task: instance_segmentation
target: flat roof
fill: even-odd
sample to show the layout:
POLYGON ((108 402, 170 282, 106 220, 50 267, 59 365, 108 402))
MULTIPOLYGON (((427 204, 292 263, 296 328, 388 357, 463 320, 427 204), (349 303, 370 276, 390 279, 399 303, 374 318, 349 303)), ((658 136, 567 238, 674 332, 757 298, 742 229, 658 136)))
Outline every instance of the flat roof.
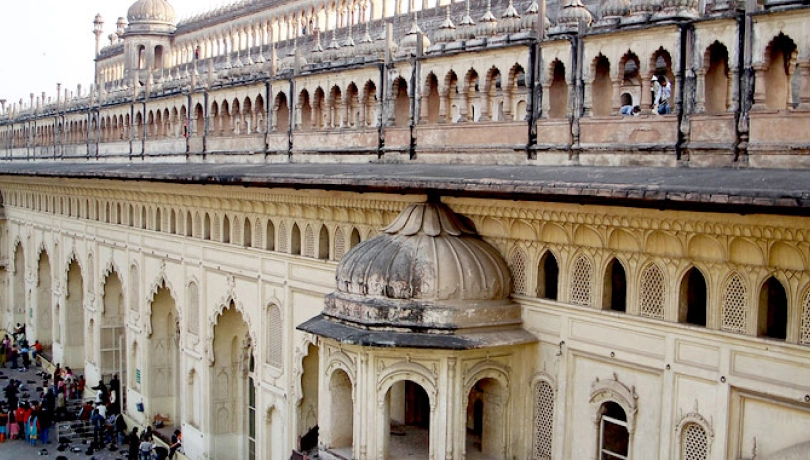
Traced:
POLYGON ((491 166, 399 163, 395 164, 224 163, 104 163, 88 162, 16 162, 0 163, 0 175, 84 179, 95 179, 274 188, 311 189, 491 198, 498 199, 563 202, 719 212, 810 215, 810 170, 732 168, 646 167, 541 166, 491 166))

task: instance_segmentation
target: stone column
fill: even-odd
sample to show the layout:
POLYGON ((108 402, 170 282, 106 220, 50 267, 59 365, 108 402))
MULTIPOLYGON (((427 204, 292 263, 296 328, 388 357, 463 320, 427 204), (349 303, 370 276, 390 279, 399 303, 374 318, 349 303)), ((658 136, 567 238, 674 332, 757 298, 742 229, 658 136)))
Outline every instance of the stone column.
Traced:
POLYGON ((798 110, 810 110, 810 60, 798 62, 800 77, 800 84, 799 103, 798 110))
POLYGON ((761 63, 752 65, 754 70, 755 78, 754 86, 753 103, 751 110, 763 110, 766 108, 765 77, 765 65, 761 63))
MULTIPOLYGON (((611 101, 612 105, 611 110, 611 115, 619 115, 621 107, 621 86, 622 80, 618 76, 611 80, 612 88, 612 96, 611 101)), ((640 100, 639 103, 640 106, 640 100)))
POLYGON ((695 70, 696 80, 695 103, 695 113, 705 113, 706 91, 705 86, 706 70, 703 68, 695 70))
MULTIPOLYGON (((651 89, 651 81, 652 73, 641 74, 641 101, 640 106, 642 114, 652 114, 653 103, 651 89)), ((619 97, 620 100, 620 94, 619 97)))

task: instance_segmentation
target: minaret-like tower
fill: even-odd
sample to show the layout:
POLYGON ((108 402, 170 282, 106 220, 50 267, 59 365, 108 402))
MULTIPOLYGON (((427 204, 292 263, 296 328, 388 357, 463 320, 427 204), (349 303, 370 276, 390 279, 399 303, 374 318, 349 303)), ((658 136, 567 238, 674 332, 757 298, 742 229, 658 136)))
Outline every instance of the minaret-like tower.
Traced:
POLYGON ((99 14, 97 14, 94 19, 93 24, 93 32, 95 36, 95 56, 98 56, 100 49, 100 44, 101 36, 103 33, 103 24, 104 24, 102 16, 99 14))
POLYGON ((128 25, 123 33, 125 62, 124 79, 131 82, 134 76, 143 84, 147 83, 149 70, 162 73, 168 56, 170 55, 171 37, 175 30, 175 10, 166 0, 137 0, 129 9, 127 15, 128 25))

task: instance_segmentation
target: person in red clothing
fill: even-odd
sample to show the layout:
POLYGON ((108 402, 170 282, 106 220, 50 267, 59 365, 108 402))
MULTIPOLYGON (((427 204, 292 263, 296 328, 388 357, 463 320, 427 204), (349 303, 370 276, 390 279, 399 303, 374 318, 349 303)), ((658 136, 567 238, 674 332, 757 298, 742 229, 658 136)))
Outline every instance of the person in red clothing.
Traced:
POLYGON ((28 408, 28 404, 22 401, 14 412, 14 417, 18 427, 18 432, 24 439, 25 433, 25 425, 30 415, 30 411, 28 408))

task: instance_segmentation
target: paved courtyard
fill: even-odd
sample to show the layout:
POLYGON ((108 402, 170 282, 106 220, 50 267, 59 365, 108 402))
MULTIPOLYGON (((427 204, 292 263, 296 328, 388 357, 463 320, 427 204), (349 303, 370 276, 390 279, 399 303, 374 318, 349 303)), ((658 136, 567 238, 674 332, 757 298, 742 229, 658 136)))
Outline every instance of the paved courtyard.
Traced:
MULTIPOLYGON (((70 436, 73 440, 65 451, 57 451, 59 437, 69 433, 69 422, 58 422, 51 428, 50 437, 50 444, 43 445, 39 443, 34 447, 24 440, 14 440, 6 439, 5 443, 0 443, 0 459, 28 460, 33 459, 43 460, 48 459, 56 459, 60 454, 69 459, 80 459, 111 460, 126 459, 126 450, 122 451, 112 452, 106 449, 89 455, 85 452, 89 444, 83 444, 81 439, 70 436), (80 448, 81 452, 72 452, 69 448, 80 448)), ((0 369, 0 390, 5 387, 11 378, 20 381, 26 390, 20 392, 22 396, 27 393, 29 397, 20 397, 20 401, 25 400, 33 401, 37 398, 36 389, 43 386, 43 377, 36 374, 42 371, 41 367, 27 369, 24 373, 10 368, 0 369)), ((4 394, 0 391, 0 397, 4 401, 4 394)))

